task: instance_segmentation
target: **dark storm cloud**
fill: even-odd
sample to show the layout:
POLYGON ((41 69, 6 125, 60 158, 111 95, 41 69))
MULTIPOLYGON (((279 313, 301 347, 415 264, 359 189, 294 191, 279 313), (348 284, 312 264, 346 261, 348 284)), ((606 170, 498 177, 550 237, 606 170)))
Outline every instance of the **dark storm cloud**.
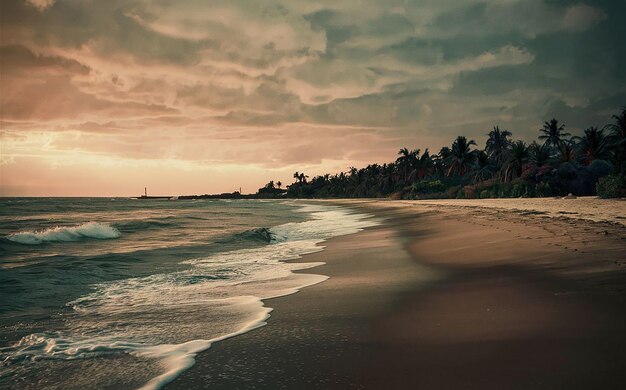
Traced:
MULTIPOLYGON (((367 156, 386 161, 398 146, 440 146, 461 132, 480 139, 495 123, 511 129, 518 137, 531 139, 542 122, 555 115, 573 129, 599 124, 626 101, 626 51, 622 42, 626 29, 622 21, 626 6, 624 1, 475 0, 459 1, 366 1, 356 2, 281 0, 258 2, 241 1, 91 0, 6 0, 1 3, 3 107, 2 114, 6 131, 66 131, 105 134, 108 129, 122 139, 110 144, 112 154, 133 157, 132 148, 113 150, 117 144, 134 144, 138 133, 175 132, 195 145, 179 145, 181 158, 199 160, 237 154, 235 148, 259 150, 249 154, 263 163, 274 164, 283 157, 286 164, 330 158, 338 160, 367 156), (334 126, 346 137, 376 130, 376 137, 364 137, 383 145, 374 152, 361 142, 351 151, 335 139, 334 126), (248 130, 238 146, 210 141, 248 130), (294 131, 300 125, 325 131, 294 131), (195 147, 205 136, 207 148, 195 147)), ((144 140, 140 156, 159 158, 171 144, 169 137, 139 137, 144 140)), ((84 150, 95 148, 96 142, 83 143, 84 150)), ((72 148, 81 148, 81 140, 71 142, 72 148)))

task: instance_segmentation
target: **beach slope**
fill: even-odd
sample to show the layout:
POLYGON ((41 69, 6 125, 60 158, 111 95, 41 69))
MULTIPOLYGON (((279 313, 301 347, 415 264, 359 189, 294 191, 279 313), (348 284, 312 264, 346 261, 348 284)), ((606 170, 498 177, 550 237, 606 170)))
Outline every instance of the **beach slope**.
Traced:
POLYGON ((326 282, 304 289, 301 293, 265 301, 274 310, 267 326, 214 345, 211 349, 199 355, 195 366, 166 387, 174 389, 227 388, 305 389, 320 388, 526 389, 583 388, 620 389, 626 387, 626 298, 626 228, 620 223, 548 216, 544 213, 415 202, 345 201, 341 204, 374 214, 383 224, 358 233, 329 240, 324 251, 305 256, 302 261, 323 261, 327 264, 308 271, 331 276, 326 282))

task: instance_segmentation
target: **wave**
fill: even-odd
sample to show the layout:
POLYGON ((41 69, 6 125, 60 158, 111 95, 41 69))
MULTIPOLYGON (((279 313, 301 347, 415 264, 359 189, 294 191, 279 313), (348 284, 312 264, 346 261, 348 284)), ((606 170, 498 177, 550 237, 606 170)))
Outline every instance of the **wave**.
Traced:
POLYGON ((169 218, 165 218, 162 220, 157 220, 153 219, 145 220, 137 220, 125 222, 120 222, 116 223, 117 228, 122 231, 127 232, 143 231, 153 229, 158 229, 169 228, 178 226, 178 224, 174 222, 168 221, 169 218))
POLYGON ((244 241, 249 241, 265 243, 271 243, 277 241, 276 237, 270 228, 262 227, 263 228, 258 228, 247 230, 219 240, 216 242, 221 243, 230 243, 244 241))
POLYGON ((324 264, 320 262, 287 262, 324 249, 321 243, 333 237, 354 233, 377 223, 364 214, 356 213, 337 207, 305 205, 298 210, 308 214, 308 220, 279 225, 271 228, 259 228, 240 233, 237 239, 262 241, 268 244, 252 248, 241 248, 182 261, 177 271, 104 282, 92 285, 93 291, 66 304, 73 312, 65 316, 65 327, 57 332, 37 333, 26 336, 16 344, 0 349, 0 360, 7 365, 31 360, 50 359, 70 360, 119 353, 125 353, 141 358, 156 359, 163 369, 142 387, 143 390, 159 389, 193 365, 196 355, 216 342, 265 326, 272 309, 264 305, 264 300, 295 293, 304 287, 323 282, 328 276, 309 273, 295 272, 324 264))
POLYGON ((198 339, 179 344, 170 344, 158 345, 141 349, 135 353, 138 356, 158 359, 162 362, 165 372, 158 376, 151 379, 143 386, 138 390, 158 390, 173 380, 186 370, 192 367, 195 363, 195 358, 198 353, 208 349, 214 343, 225 340, 232 337, 243 334, 255 329, 266 325, 272 309, 264 306, 260 300, 258 300, 261 306, 261 310, 257 313, 255 318, 242 325, 240 329, 231 333, 208 340, 198 339))
POLYGON ((33 231, 26 231, 9 234, 6 238, 13 242, 28 245, 38 245, 46 243, 59 242, 69 242, 80 241, 87 238, 98 239, 113 239, 118 238, 122 235, 119 230, 105 223, 88 222, 77 226, 68 227, 66 226, 59 226, 43 230, 33 231))

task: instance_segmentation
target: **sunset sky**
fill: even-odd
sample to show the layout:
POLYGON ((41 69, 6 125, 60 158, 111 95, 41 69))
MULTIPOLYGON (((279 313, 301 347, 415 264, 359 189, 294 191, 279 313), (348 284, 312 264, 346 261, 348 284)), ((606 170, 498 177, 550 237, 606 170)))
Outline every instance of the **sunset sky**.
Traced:
POLYGON ((0 167, 0 196, 86 195, 91 196, 138 195, 146 185, 152 194, 189 194, 229 192, 242 187, 244 192, 252 192, 271 179, 291 183, 294 170, 312 175, 394 160, 399 147, 438 149, 462 133, 483 146, 486 133, 495 125, 511 130, 515 137, 531 141, 544 121, 557 116, 573 134, 590 125, 604 125, 626 102, 625 1, 509 0, 336 1, 282 0, 252 1, 159 0, 1 0, 0 167))

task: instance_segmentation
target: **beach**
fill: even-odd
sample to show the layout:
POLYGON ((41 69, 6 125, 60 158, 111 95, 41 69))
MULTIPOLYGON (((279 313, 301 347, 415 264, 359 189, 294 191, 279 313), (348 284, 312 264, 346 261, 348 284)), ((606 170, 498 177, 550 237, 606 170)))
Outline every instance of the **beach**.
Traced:
POLYGON ((569 204, 551 207, 549 198, 540 203, 551 210, 539 210, 537 205, 524 206, 524 199, 519 199, 515 209, 507 205, 468 204, 463 202, 356 200, 330 202, 372 214, 380 224, 351 235, 335 237, 321 244, 325 249, 296 260, 311 263, 322 262, 326 264, 299 272, 326 275, 330 279, 306 288, 296 294, 263 301, 272 311, 266 326, 218 343, 196 356, 196 364, 165 388, 169 389, 225 388, 326 388, 522 389, 589 388, 620 389, 626 387, 626 310, 626 228, 620 218, 626 215, 625 201, 602 202, 595 199, 579 199, 599 204, 607 218, 592 221, 569 204))
POLYGON ((387 389, 626 389, 626 44, 626 0, 335 1, 61 0, 0 0, 0 390, 387 389))
POLYGON ((345 207, 292 201, 226 200, 173 201, 159 200, 141 201, 121 198, 47 199, 1 199, 0 227, 0 388, 25 390, 51 388, 76 389, 94 388, 155 389, 169 382, 193 364, 193 356, 218 342, 264 325, 271 309, 262 300, 296 293, 299 289, 325 281, 327 276, 309 272, 292 272, 312 268, 322 263, 287 262, 324 249, 320 245, 330 238, 358 232, 377 223, 366 214, 345 207))

